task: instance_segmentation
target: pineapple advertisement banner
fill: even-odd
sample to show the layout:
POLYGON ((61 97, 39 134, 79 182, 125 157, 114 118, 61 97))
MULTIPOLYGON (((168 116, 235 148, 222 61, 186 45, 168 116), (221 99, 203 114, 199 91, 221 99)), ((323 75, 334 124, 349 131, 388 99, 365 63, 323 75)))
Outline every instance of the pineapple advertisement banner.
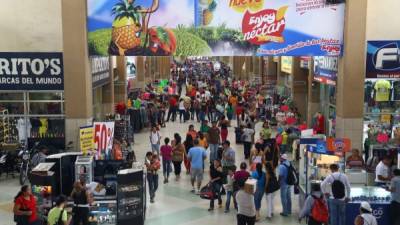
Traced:
POLYGON ((163 55, 188 56, 234 56, 257 55, 261 56, 274 55, 300 56, 304 55, 315 56, 338 56, 342 55, 344 15, 345 4, 326 5, 325 0, 88 0, 88 38, 90 55, 156 56, 163 55))

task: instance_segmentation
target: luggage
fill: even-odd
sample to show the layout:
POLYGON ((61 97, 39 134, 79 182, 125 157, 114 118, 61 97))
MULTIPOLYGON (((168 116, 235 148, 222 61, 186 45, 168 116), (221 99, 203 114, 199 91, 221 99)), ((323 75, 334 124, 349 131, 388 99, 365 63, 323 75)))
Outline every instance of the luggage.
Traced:
POLYGON ((200 198, 208 200, 214 199, 214 193, 212 189, 211 185, 207 184, 207 185, 201 188, 200 193, 200 198))

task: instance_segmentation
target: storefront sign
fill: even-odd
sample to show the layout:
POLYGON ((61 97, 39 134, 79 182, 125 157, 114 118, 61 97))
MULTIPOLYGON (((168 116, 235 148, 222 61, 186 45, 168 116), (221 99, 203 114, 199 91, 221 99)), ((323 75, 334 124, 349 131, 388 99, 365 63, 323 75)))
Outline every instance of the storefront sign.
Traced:
POLYGON ((366 70, 366 78, 372 79, 391 78, 400 78, 400 41, 368 41, 367 47, 366 70))
POLYGON ((128 56, 130 57, 126 57, 126 67, 127 77, 128 81, 130 79, 135 79, 136 77, 136 70, 137 72, 136 63, 136 57, 128 56))
POLYGON ((90 58, 93 88, 94 88, 102 86, 110 82, 110 68, 109 57, 92 57, 90 58))
POLYGON ((351 149, 351 140, 347 138, 327 138, 326 142, 327 144, 327 149, 331 152, 338 156, 344 156, 345 153, 350 151, 351 149))
POLYGON ((331 155, 333 155, 333 153, 329 151, 328 151, 327 147, 327 143, 323 140, 318 140, 315 145, 307 145, 307 151, 310 152, 318 154, 331 155))
POLYGON ((301 56, 300 59, 300 68, 307 69, 309 69, 310 61, 311 61, 311 57, 305 56, 301 56))
POLYGON ((342 54, 344 16, 345 4, 328 4, 323 0, 191 0, 148 1, 144 0, 88 0, 88 42, 90 55, 112 55, 163 56, 167 55, 186 56, 236 56, 255 55, 262 56, 271 55, 288 56, 321 55, 338 56, 342 54))
POLYGON ((96 155, 96 159, 99 160, 106 160, 111 158, 111 153, 113 145, 114 131, 114 122, 95 122, 94 125, 94 143, 97 154, 96 155))
POLYGON ((338 64, 339 58, 337 57, 331 57, 317 56, 313 58, 314 62, 314 80, 318 82, 330 85, 336 85, 337 76, 338 68, 338 64))
POLYGON ((81 127, 80 130, 80 148, 83 154, 83 155, 87 155, 90 152, 94 150, 94 131, 93 126, 89 126, 87 127, 81 127))
POLYGON ((281 59, 281 71, 286 73, 291 74, 292 72, 293 58, 289 56, 282 56, 281 59))
POLYGON ((64 90, 63 58, 61 53, 43 53, 21 52, 0 52, 0 90, 64 90))

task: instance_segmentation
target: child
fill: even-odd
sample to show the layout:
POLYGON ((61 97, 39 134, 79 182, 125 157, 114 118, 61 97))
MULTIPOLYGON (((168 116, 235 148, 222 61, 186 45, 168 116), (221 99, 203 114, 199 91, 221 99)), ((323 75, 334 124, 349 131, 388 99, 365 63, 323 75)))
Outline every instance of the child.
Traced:
POLYGON ((233 197, 233 179, 234 173, 236 170, 235 166, 234 166, 228 169, 227 181, 227 184, 225 185, 226 195, 226 204, 225 211, 223 212, 228 213, 229 211, 231 198, 233 197))
POLYGON ((165 145, 161 146, 161 152, 162 160, 163 172, 164 180, 164 184, 168 183, 169 175, 171 171, 172 154, 173 150, 171 145, 169 145, 170 138, 165 138, 164 141, 165 145))
POLYGON ((148 152, 147 151, 146 156, 147 177, 148 182, 150 197, 150 202, 153 203, 154 203, 155 194, 158 188, 158 171, 160 168, 160 163, 158 159, 158 155, 154 153, 150 152, 148 152))

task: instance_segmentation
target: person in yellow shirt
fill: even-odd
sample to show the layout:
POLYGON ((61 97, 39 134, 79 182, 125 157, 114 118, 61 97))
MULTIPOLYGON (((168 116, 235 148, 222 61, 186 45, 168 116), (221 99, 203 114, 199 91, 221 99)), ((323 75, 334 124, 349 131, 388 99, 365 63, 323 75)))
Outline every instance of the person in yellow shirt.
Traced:
POLYGON ((203 133, 201 132, 199 132, 199 145, 206 149, 208 148, 208 143, 207 139, 203 133))
POLYGON ((280 148, 281 154, 285 154, 287 150, 288 138, 288 131, 284 131, 280 134, 282 135, 282 143, 280 148))

